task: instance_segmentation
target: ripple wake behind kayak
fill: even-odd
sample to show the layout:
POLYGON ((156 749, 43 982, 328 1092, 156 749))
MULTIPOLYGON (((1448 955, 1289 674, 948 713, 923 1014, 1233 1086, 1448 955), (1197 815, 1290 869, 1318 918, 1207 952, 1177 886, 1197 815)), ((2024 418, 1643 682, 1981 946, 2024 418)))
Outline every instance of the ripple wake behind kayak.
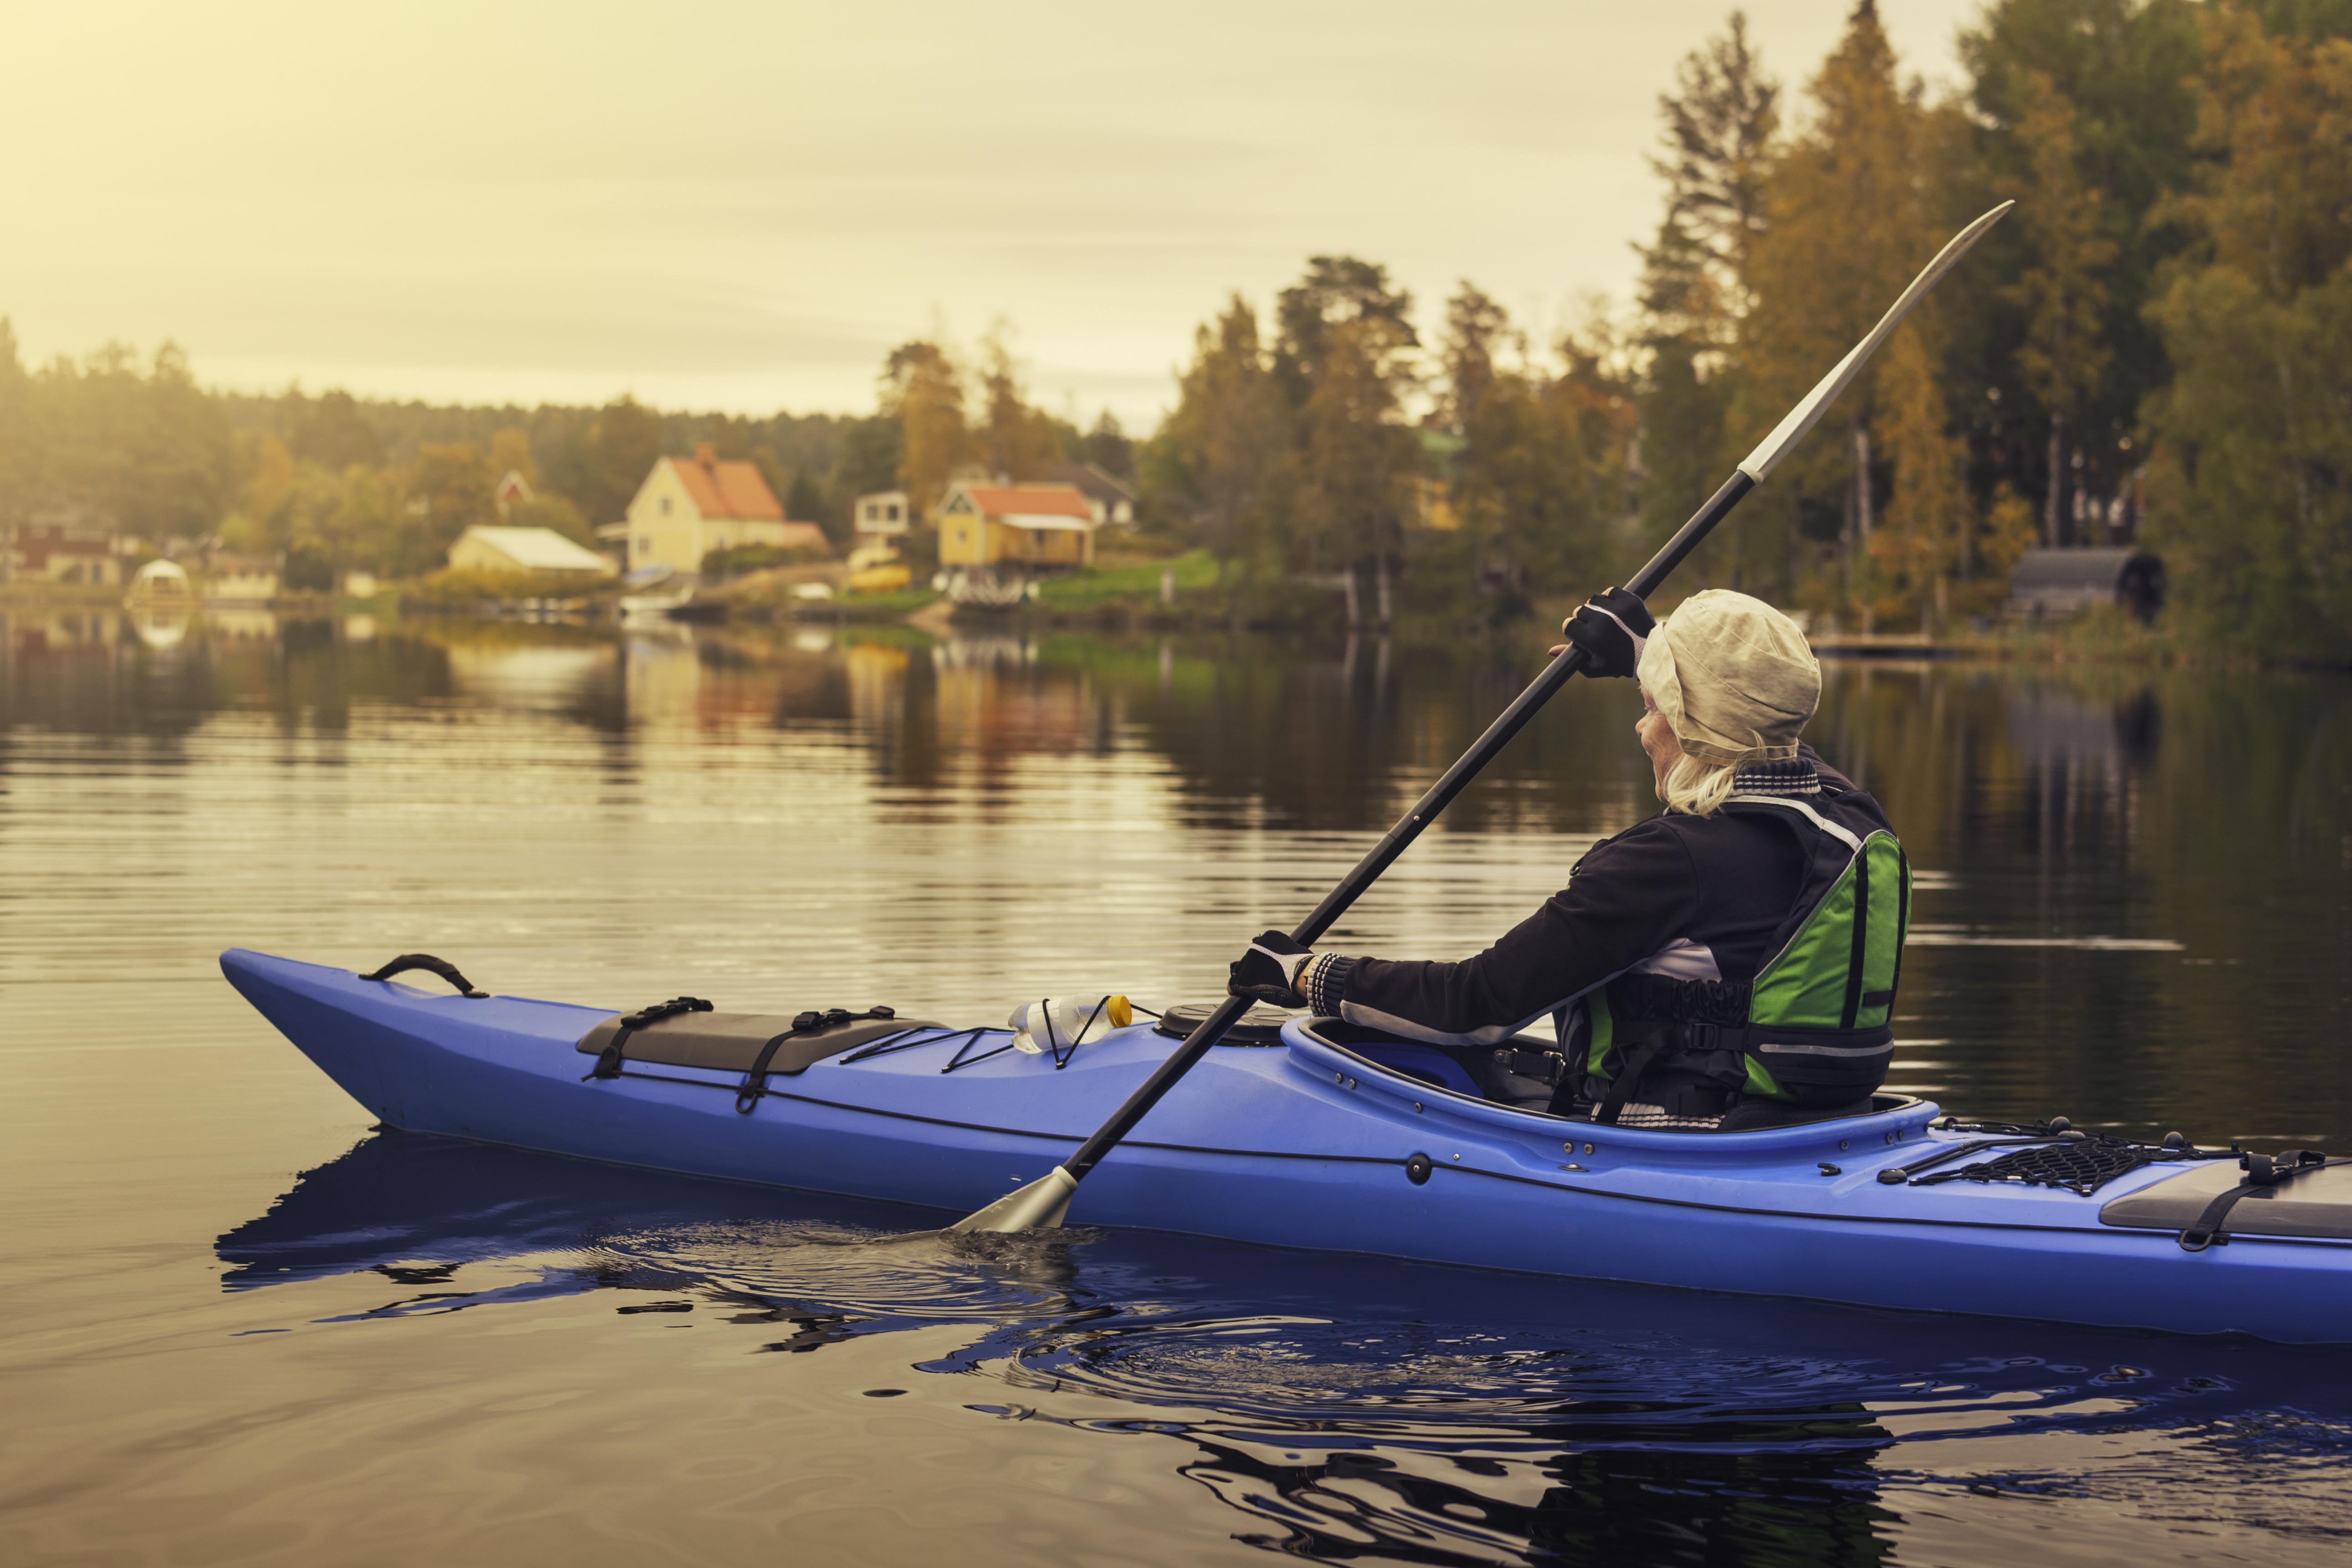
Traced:
POLYGON ((701 1285, 732 1298, 800 1305, 866 1318, 995 1321, 1063 1319, 1081 1308, 1068 1291, 1076 1273, 1070 1253, 1097 1234, 1082 1229, 984 1236, 890 1232, 819 1221, 762 1221, 689 1225, 600 1237, 593 1249, 611 1268, 701 1285))

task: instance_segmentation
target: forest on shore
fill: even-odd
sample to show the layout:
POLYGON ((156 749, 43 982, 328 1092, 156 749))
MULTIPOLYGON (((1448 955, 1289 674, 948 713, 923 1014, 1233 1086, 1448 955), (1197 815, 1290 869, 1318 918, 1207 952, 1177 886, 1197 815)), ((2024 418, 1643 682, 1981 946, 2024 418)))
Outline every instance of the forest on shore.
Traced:
POLYGON ((1539 342, 1466 279, 1429 320, 1377 260, 1318 256, 1264 308, 1235 294, 1200 325, 1171 411, 1137 440, 1107 416, 1085 431, 1031 405, 1002 334, 970 351, 919 340, 888 353, 870 414, 753 416, 659 411, 624 397, 603 407, 440 407, 324 395, 208 392, 175 348, 143 355, 119 345, 28 370, 0 321, 0 524, 63 517, 142 538, 278 552, 323 581, 346 565, 403 577, 429 570, 468 523, 500 521, 494 490, 510 469, 534 490, 503 518, 580 537, 617 518, 655 458, 704 443, 761 465, 790 513, 845 537, 853 496, 903 486, 921 507, 967 467, 1027 479, 1079 460, 1135 482, 1148 534, 1215 554, 1235 611, 1281 603, 1298 575, 1380 570, 1421 614, 1495 625, 1609 581, 1678 526, 1956 229, 2004 198, 2020 204, 1894 338, 1823 424, 1690 568, 1689 584, 1740 586, 1857 630, 1940 632, 1997 608, 2012 563, 2032 545, 2135 543, 2164 557, 2174 589, 2162 630, 2179 646, 2265 657, 2352 658, 2352 0, 1990 0, 1959 40, 1966 80, 1940 97, 1904 72, 1870 0, 1860 0, 1832 53, 1793 88, 1758 52, 1738 13, 1685 58, 1660 103, 1663 208, 1633 302, 1539 342))

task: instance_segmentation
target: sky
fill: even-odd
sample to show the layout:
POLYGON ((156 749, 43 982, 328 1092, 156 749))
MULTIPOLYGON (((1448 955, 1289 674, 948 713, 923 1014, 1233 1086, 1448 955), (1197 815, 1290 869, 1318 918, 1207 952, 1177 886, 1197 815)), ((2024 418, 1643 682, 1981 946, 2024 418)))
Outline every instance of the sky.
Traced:
MULTIPOLYGON (((668 4, 210 0, 206 5, 83 3, 8 8, 0 45, 0 301, 29 363, 119 341, 181 343, 205 384, 254 391, 300 385, 434 402, 602 403, 625 392, 664 407, 752 413, 870 412, 882 355, 913 336, 969 344, 1002 321, 1036 403, 1087 425, 1105 407, 1139 434, 1169 405, 1195 328, 1235 291, 1263 307, 1318 253, 1383 262, 1432 323, 1459 279, 1475 280, 1542 341, 1584 316, 1595 294, 1624 302, 1662 198, 1647 163, 1676 61, 1724 26, 1728 0, 1453 0, 1442 5, 1376 0, 1193 0, 1184 6, 1080 3, 668 4)), ((1836 41, 1847 0, 1746 0, 1752 38, 1793 95, 1836 41)), ((1957 83, 1954 40, 1979 0, 1878 0, 1905 72, 1957 83)))

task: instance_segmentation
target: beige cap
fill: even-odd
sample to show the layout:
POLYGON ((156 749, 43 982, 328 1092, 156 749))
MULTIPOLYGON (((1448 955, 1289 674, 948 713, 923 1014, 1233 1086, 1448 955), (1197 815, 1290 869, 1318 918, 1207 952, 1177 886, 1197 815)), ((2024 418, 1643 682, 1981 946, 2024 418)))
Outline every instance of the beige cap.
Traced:
POLYGON ((1686 600, 1648 637, 1638 665, 1639 684, 1664 717, 1685 754, 1706 763, 1727 765, 1784 760, 1795 756, 1799 734, 1817 708, 1821 687, 1820 668, 1803 636, 1788 617, 1756 597, 1731 591, 1707 589, 1686 600))

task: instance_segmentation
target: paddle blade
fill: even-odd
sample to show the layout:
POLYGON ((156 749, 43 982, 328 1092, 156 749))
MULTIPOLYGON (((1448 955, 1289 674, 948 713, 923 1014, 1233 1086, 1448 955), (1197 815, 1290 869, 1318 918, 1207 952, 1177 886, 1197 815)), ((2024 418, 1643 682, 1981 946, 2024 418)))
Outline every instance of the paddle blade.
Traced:
POLYGON ((1821 417, 1836 397, 1858 376, 1869 359, 1911 310, 1987 231, 2016 205, 2014 200, 2002 202, 1956 235, 1925 268, 1872 330, 1759 445, 1739 466, 1739 470, 1760 484, 1821 417))
POLYGON ((1008 1232, 1061 1226, 1078 1181, 1058 1164, 1044 1177, 1019 1188, 947 1228, 950 1232, 1008 1232))

